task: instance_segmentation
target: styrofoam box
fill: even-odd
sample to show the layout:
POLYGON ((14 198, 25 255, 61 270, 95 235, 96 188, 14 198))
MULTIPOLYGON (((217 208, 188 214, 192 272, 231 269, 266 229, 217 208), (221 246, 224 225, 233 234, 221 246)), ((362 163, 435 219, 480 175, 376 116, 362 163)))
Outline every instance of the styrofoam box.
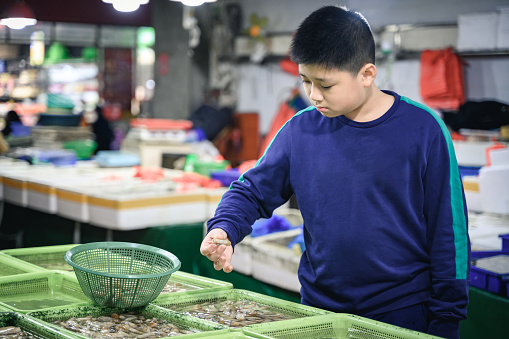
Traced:
POLYGON ((146 228, 148 227, 203 222, 206 218, 207 213, 206 208, 207 205, 205 193, 201 192, 196 193, 182 194, 173 193, 165 194, 144 194, 140 193, 124 194, 94 194, 88 195, 89 221, 92 224, 115 230, 130 230, 146 228))
MULTIPOLYGON (((481 167, 486 165, 487 161, 486 156, 486 149, 494 144, 490 141, 453 141, 456 156, 458 165, 463 166, 468 166, 481 167)), ((509 143, 502 143, 508 146, 509 146, 509 143)))
POLYGON ((56 188, 57 204, 57 214, 63 217, 69 218, 76 221, 83 222, 89 222, 89 214, 88 207, 87 196, 83 188, 76 187, 74 188, 68 187, 70 188, 56 188))
POLYGON ((207 193, 207 219, 211 218, 215 215, 215 211, 218 205, 221 200, 222 196, 228 189, 226 188, 218 188, 220 189, 208 190, 207 193))
MULTIPOLYGON (((27 162, 14 161, 3 158, 1 158, 0 165, 0 199, 4 199, 5 195, 4 182, 4 178, 9 178, 13 174, 18 174, 25 173, 29 166, 27 162)), ((21 195, 21 192, 16 193, 21 195)), ((9 193, 10 191, 9 187, 8 189, 9 193)))
POLYGON ((4 200, 11 203, 19 206, 26 207, 28 203, 27 202, 27 183, 26 176, 19 174, 13 174, 11 173, 7 175, 4 175, 2 180, 3 186, 3 190, 4 200))
POLYGON ((503 7, 499 9, 499 17, 497 31, 497 43, 496 45, 498 49, 509 49, 509 7, 503 7))
POLYGON ((489 12, 487 13, 480 13, 462 14, 458 15, 458 29, 459 27, 457 49, 460 51, 485 50, 492 50, 497 48, 497 36, 499 13, 497 12, 489 12))
POLYGON ((292 291, 300 292, 300 283, 297 276, 300 259, 300 256, 286 246, 291 241, 303 231, 300 229, 295 229, 271 234, 254 238, 252 242, 252 276, 261 281, 292 291))
POLYGON ((29 172, 27 176, 27 207, 44 212, 53 214, 57 213, 57 200, 56 189, 57 185, 62 185, 67 182, 73 182, 76 180, 75 169, 71 167, 63 168, 53 168, 47 168, 29 172))
POLYGON ((253 238, 246 236, 243 240, 235 245, 235 250, 231 261, 234 271, 241 273, 245 275, 252 275, 252 244, 253 238))
POLYGON ((490 166, 481 168, 479 175, 479 183, 481 202, 482 208, 484 212, 509 215, 509 165, 503 165, 499 166, 490 166))
POLYGON ((480 194, 479 185, 479 176, 464 176, 462 180, 464 189, 465 197, 467 205, 468 210, 474 212, 482 212, 481 198, 480 194))
POLYGON ((135 182, 141 182, 133 178, 126 177, 112 182, 100 180, 100 176, 93 175, 91 176, 81 176, 77 178, 72 182, 60 183, 56 187, 57 214, 80 222, 87 222, 90 220, 89 215, 88 194, 100 194, 101 191, 104 192, 120 191, 122 188, 126 190, 133 186, 135 182))

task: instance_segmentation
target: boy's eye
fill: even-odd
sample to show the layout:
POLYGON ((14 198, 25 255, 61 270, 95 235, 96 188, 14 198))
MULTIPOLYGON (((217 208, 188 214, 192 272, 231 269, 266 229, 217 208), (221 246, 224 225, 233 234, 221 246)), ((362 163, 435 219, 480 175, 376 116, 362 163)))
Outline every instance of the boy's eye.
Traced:
POLYGON ((308 84, 311 82, 308 80, 302 79, 302 81, 304 84, 308 84))
POLYGON ((333 86, 321 86, 322 88, 326 90, 331 88, 333 86))

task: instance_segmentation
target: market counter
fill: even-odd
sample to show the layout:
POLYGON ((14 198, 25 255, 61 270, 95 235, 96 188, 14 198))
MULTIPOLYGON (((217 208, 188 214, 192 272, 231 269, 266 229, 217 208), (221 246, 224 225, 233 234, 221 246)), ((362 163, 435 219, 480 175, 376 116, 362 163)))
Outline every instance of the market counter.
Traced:
MULTIPOLYGON (((221 271, 214 270, 212 263, 199 253, 199 247, 203 237, 203 223, 161 226, 141 230, 125 231, 114 231, 114 240, 140 243, 159 247, 174 253, 183 262, 180 270, 202 276, 232 283, 234 287, 260 293, 293 302, 301 302, 299 293, 286 290, 260 281, 252 277, 234 271, 228 274, 221 271)), ((73 221, 53 215, 5 203, 3 220, 0 230, 11 233, 22 230, 24 234, 24 247, 29 247, 70 244, 73 237, 73 221), (11 226, 10 230, 5 228, 6 225, 11 226)), ((506 338, 509 331, 509 299, 470 287, 470 302, 468 308, 468 319, 460 323, 461 339, 480 338, 506 338)), ((107 230, 83 223, 81 231, 83 243, 95 241, 103 241, 107 230)), ((9 242, 7 247, 5 241, 0 244, 1 249, 12 248, 13 242, 9 242)))
POLYGON ((461 339, 477 339, 484 338, 497 339, 508 338, 509 334, 509 299, 501 297, 496 295, 476 288, 470 287, 469 292, 468 319, 464 321, 460 322, 460 333, 461 339))
MULTIPOLYGON (((3 213, 0 229, 4 239, 0 238, 0 249, 14 248, 16 244, 14 240, 5 239, 5 235, 14 235, 22 231, 22 247, 33 247, 72 244, 74 237, 74 227, 75 221, 58 216, 4 202, 3 213)), ((199 252, 199 247, 203 237, 203 222, 173 225, 165 225, 138 230, 124 231, 113 231, 109 236, 115 241, 124 241, 145 244, 165 249, 176 255, 181 261, 181 271, 192 272, 192 265, 193 255, 199 252)), ((81 224, 81 243, 105 241, 109 230, 88 224, 81 224)))

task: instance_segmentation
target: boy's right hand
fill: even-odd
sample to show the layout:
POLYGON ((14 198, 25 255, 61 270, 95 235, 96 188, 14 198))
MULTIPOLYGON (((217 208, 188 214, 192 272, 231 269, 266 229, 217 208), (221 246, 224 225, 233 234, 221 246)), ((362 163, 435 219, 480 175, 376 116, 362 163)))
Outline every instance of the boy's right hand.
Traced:
POLYGON ((201 254, 205 256, 210 260, 214 262, 214 270, 222 270, 227 273, 230 273, 233 269, 231 262, 233 251, 232 246, 223 244, 219 245, 216 244, 211 240, 216 239, 220 239, 229 240, 227 234, 223 229, 215 228, 209 232, 203 240, 201 244, 200 249, 201 254))

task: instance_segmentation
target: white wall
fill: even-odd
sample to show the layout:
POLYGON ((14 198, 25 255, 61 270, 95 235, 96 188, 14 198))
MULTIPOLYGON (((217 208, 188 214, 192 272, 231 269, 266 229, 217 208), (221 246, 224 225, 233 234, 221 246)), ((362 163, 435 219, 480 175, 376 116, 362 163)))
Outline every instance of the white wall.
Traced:
MULTIPOLYGON (((353 10, 357 10, 364 14, 373 28, 389 24, 444 23, 455 23, 459 14, 466 13, 496 11, 498 6, 509 6, 509 1, 505 0, 464 1, 458 0, 395 0, 382 1, 370 0, 351 0, 340 3, 353 10)), ((290 94, 290 89, 299 82, 299 78, 282 72, 276 63, 268 65, 259 65, 244 63, 239 66, 239 79, 237 111, 254 111, 260 113, 260 133, 264 134, 268 132, 272 120, 282 101, 287 100, 290 94)), ((496 100, 509 103, 509 55, 501 57, 467 57, 465 69, 465 88, 467 100, 496 100)), ((268 32, 290 32, 296 29, 298 25, 309 13, 323 5, 339 3, 334 1, 276 0, 237 0, 241 4, 245 19, 254 11, 259 15, 268 17, 268 32)), ((385 64, 377 64, 379 72, 376 83, 382 89, 390 89, 419 102, 422 102, 419 85, 420 63, 418 59, 395 61, 389 72, 385 64)), ((248 25, 247 18, 243 24, 248 25)))
POLYGON ((505 0, 383 0, 350 0, 338 1, 316 0, 236 0, 242 7, 244 15, 244 25, 249 26, 248 18, 250 14, 256 12, 260 16, 265 16, 269 17, 267 30, 271 32, 289 32, 295 30, 303 19, 313 11, 324 5, 343 5, 352 10, 361 12, 367 19, 373 28, 390 24, 438 23, 451 22, 456 22, 458 14, 466 13, 496 11, 498 6, 509 6, 509 2, 505 0))

